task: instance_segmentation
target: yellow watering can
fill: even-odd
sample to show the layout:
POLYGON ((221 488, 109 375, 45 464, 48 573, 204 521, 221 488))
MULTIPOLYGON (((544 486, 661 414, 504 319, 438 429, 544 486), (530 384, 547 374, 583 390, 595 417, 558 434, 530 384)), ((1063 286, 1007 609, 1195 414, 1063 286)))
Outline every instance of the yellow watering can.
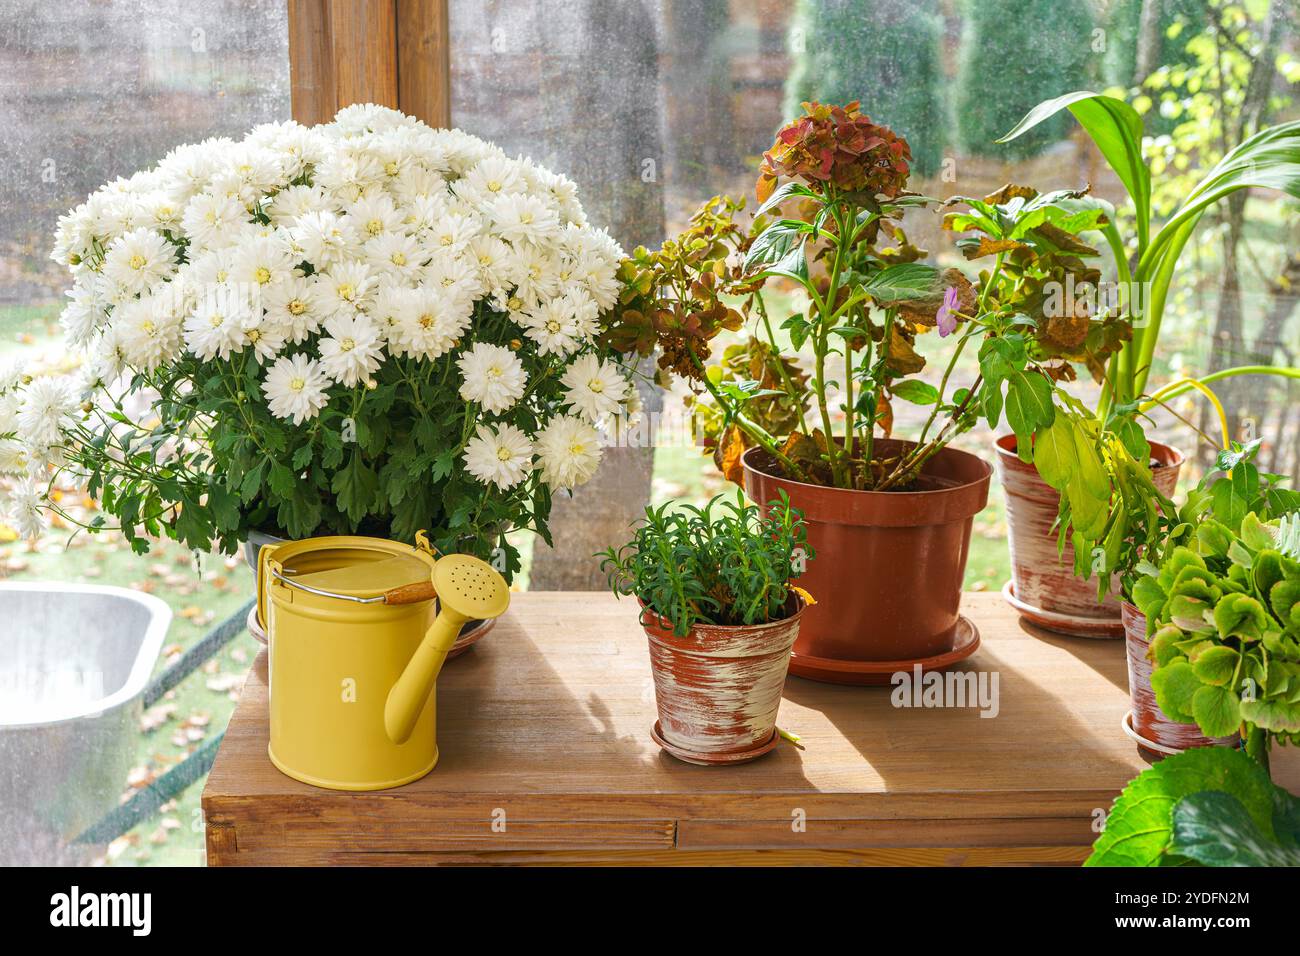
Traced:
POLYGON ((415 781, 437 764, 435 681, 465 621, 499 617, 509 606, 509 590, 502 576, 478 558, 456 554, 437 558, 421 533, 415 547, 383 539, 353 536, 322 537, 263 546, 258 559, 258 613, 269 637, 270 759, 283 773, 314 786, 344 790, 379 790, 415 781))

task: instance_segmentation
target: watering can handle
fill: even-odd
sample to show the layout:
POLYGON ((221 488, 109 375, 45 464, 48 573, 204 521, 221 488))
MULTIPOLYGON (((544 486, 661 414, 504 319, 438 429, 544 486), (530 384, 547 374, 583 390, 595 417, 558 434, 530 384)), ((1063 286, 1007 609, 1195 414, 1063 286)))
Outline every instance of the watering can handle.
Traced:
POLYGON ((431 581, 423 581, 390 589, 383 594, 383 603, 387 605, 402 605, 431 600, 437 597, 436 591, 431 581))
POLYGON ((410 738, 416 723, 428 700, 447 655, 459 634, 460 629, 467 619, 445 607, 437 616, 387 697, 384 714, 384 722, 386 733, 392 741, 399 744, 404 743, 410 738))

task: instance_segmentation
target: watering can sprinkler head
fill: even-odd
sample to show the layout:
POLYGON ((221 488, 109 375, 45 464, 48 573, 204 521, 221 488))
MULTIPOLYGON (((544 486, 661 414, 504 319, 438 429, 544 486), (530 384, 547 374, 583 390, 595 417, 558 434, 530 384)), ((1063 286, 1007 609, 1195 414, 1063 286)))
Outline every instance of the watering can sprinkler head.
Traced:
POLYGON ((439 610, 436 618, 390 692, 386 701, 384 715, 385 731, 392 741, 400 744, 409 739, 433 688, 442 666, 463 625, 470 620, 483 620, 499 617, 509 606, 509 589, 503 577, 484 561, 468 555, 450 554, 436 560, 431 578, 433 587, 438 596, 439 610))

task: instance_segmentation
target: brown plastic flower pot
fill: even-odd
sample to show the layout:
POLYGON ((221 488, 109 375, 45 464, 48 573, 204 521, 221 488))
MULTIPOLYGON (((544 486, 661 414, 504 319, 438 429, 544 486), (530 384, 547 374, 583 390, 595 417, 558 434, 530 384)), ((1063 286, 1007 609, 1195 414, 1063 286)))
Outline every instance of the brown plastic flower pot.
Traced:
MULTIPOLYGON (((747 493, 753 501, 766 505, 784 491, 803 514, 814 555, 798 582, 818 603, 807 610, 790 665, 791 673, 811 679, 850 684, 879 683, 879 678, 864 662, 929 660, 952 652, 959 632, 959 607, 974 515, 985 507, 992 470, 986 462, 965 452, 947 447, 930 459, 913 489, 905 491, 858 491, 811 485, 781 477, 779 465, 762 448, 752 448, 742 458, 747 493)), ((898 440, 877 440, 877 455, 896 455, 914 446, 898 440)))
POLYGON ((1196 725, 1172 720, 1158 706, 1151 682, 1153 663, 1148 657, 1147 620, 1135 605, 1124 600, 1121 604, 1127 651, 1128 677, 1132 709, 1125 719, 1125 730, 1136 743, 1142 756, 1149 761, 1196 747, 1219 746, 1235 746, 1238 740, 1236 735, 1224 738, 1207 738, 1196 725))
MULTIPOLYGON (((996 441, 998 468, 1005 495, 1012 578, 1003 592, 1009 602, 1025 619, 1042 628, 1071 636, 1120 639, 1124 634, 1117 581, 1112 581, 1109 594, 1099 603, 1096 577, 1085 579, 1074 575, 1074 551, 1067 539, 1064 551, 1058 554, 1058 530, 1056 526, 1060 495, 1040 477, 1034 465, 1019 460, 1015 435, 1005 435, 996 441)), ((1151 455, 1162 466, 1153 468, 1153 483, 1167 498, 1173 495, 1184 459, 1180 452, 1162 443, 1151 442, 1151 455)))
POLYGON ((777 740, 776 721, 791 651, 807 608, 797 596, 792 596, 787 617, 775 622, 749 626, 696 625, 684 638, 673 633, 670 623, 646 609, 642 621, 648 640, 658 716, 652 735, 668 753, 687 762, 701 764, 727 764, 748 761, 771 751, 777 740))

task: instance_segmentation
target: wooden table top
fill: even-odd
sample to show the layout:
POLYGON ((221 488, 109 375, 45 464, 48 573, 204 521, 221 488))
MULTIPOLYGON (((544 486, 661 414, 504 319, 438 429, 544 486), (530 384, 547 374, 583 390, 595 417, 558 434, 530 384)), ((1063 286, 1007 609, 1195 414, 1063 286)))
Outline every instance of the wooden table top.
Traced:
MULTIPOLYGON (((897 708, 890 687, 845 687, 789 678, 778 718, 781 728, 801 738, 803 750, 784 742, 765 758, 733 768, 685 765, 659 750, 649 737, 656 710, 645 639, 633 603, 604 593, 516 593, 510 611, 472 651, 447 663, 438 684, 439 765, 426 778, 401 788, 369 794, 319 790, 280 774, 267 758, 268 725, 265 651, 254 664, 203 793, 209 864, 263 863, 604 862, 638 863, 823 862, 937 863, 1078 862, 1096 836, 1092 826, 1126 782, 1147 766, 1119 725, 1128 705, 1124 642, 1060 637, 1025 626, 996 593, 969 593, 962 610, 981 629, 982 647, 958 669, 998 675, 998 714, 982 718, 979 708, 897 708)), ((1274 778, 1294 790, 1300 785, 1300 764, 1284 749, 1275 756, 1274 778)))

